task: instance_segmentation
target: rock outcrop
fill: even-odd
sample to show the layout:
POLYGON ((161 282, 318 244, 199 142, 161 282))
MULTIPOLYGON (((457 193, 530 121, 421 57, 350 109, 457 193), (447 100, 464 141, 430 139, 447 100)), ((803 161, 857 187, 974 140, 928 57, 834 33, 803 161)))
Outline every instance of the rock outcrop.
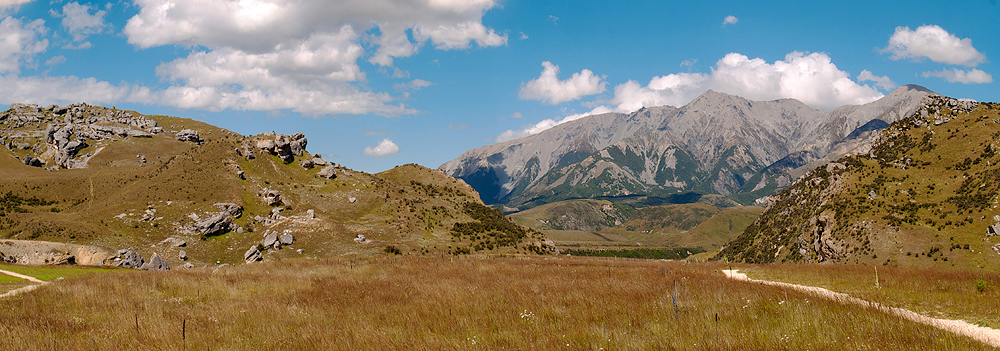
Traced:
POLYGON ((25 156, 23 160, 21 161, 26 165, 36 167, 40 167, 44 165, 44 161, 40 159, 32 157, 33 156, 25 156))
POLYGON ((233 218, 239 218, 242 214, 242 206, 232 203, 218 203, 214 204, 220 208, 220 212, 211 213, 204 219, 197 220, 190 226, 189 230, 194 233, 204 236, 211 236, 223 234, 229 231, 233 228, 233 218))
POLYGON ((277 156, 285 163, 289 163, 293 161, 295 157, 305 155, 305 151, 307 143, 307 139, 303 133, 299 132, 290 136, 280 133, 275 134, 273 132, 264 134, 265 137, 273 136, 273 139, 260 139, 256 141, 256 147, 261 150, 277 156))
POLYGON ((276 190, 271 189, 267 188, 263 188, 259 194, 267 205, 272 206, 276 206, 282 204, 281 193, 276 190))
POLYGON ((184 129, 178 132, 177 132, 175 136, 178 141, 190 141, 196 143, 200 143, 202 140, 199 135, 197 131, 189 129, 184 129))
POLYGON ((250 248, 246 251, 244 255, 244 259, 246 263, 251 263, 259 261, 263 258, 261 252, 256 245, 250 248))
POLYGON ((114 252, 101 247, 88 245, 80 245, 45 241, 0 239, 0 254, 5 262, 33 265, 73 264, 84 265, 104 265, 111 258, 116 256, 114 252))
POLYGON ((257 245, 255 245, 245 252, 244 258, 247 264, 258 261, 262 259, 264 250, 279 250, 284 246, 291 245, 294 241, 293 235, 287 230, 283 233, 266 230, 264 236, 257 245))
POLYGON ((213 213, 211 216, 194 223, 191 228, 193 232, 206 236, 211 236, 225 233, 229 231, 233 222, 232 221, 232 217, 223 212, 213 213))
POLYGON ((240 218, 242 214, 243 207, 237 204, 233 203, 216 203, 214 205, 220 208, 220 212, 226 213, 234 218, 240 218))
POLYGON ((131 138, 149 138, 163 130, 152 120, 132 112, 91 106, 81 103, 61 107, 53 104, 47 108, 41 108, 35 105, 12 104, 10 109, 0 114, 0 120, 4 120, 4 124, 12 128, 19 128, 32 123, 37 124, 46 123, 46 127, 42 135, 44 143, 37 143, 37 134, 14 133, 17 135, 0 135, 0 139, 14 139, 27 141, 8 142, 12 148, 19 147, 26 150, 31 149, 35 155, 30 154, 22 160, 29 160, 29 165, 38 165, 31 160, 38 160, 41 164, 52 166, 45 168, 51 170, 60 168, 84 168, 92 154, 77 156, 80 151, 98 141, 131 138))
POLYGON ((149 261, 142 265, 140 269, 147 270, 170 270, 168 263, 156 253, 153 253, 149 261))
POLYGON ((266 248, 274 246, 278 241, 278 234, 275 232, 266 231, 264 238, 261 241, 261 245, 262 245, 266 248))
POLYGON ((137 269, 142 268, 145 262, 140 254, 134 251, 123 249, 118 252, 119 256, 115 258, 116 261, 112 265, 115 267, 132 268, 137 269))
POLYGON ((328 165, 319 171, 317 175, 324 178, 328 179, 332 179, 336 177, 336 167, 332 166, 333 165, 328 165))

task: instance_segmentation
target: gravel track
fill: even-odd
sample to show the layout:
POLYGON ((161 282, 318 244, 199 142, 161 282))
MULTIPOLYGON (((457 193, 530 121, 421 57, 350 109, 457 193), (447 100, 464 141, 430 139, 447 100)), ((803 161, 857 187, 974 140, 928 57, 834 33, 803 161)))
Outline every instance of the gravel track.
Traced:
POLYGON ((2 294, 0 294, 0 299, 15 296, 19 294, 29 292, 36 289, 41 286, 48 284, 48 282, 40 280, 36 278, 29 276, 9 271, 4 270, 0 270, 0 273, 4 274, 18 278, 27 280, 35 284, 12 290, 2 294))
POLYGON ((874 302, 868 301, 853 297, 847 294, 835 292, 824 288, 815 287, 772 281, 752 279, 737 270, 722 270, 725 275, 731 279, 751 282, 801 291, 844 304, 849 304, 874 307, 887 313, 894 315, 916 322, 928 325, 975 339, 993 347, 1000 347, 1000 330, 979 326, 960 320, 953 320, 928 317, 905 309, 887 306, 874 302))

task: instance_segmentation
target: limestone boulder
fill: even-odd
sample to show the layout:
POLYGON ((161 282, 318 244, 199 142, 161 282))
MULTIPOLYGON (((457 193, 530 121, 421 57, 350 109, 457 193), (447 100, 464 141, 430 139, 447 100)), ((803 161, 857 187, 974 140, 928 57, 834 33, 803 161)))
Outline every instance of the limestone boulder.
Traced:
POLYGON ((265 237, 262 239, 261 244, 265 247, 271 247, 275 245, 278 241, 278 234, 275 232, 271 232, 269 231, 265 233, 265 237))
POLYGON ((336 178, 336 169, 333 165, 328 165, 319 171, 318 176, 328 179, 331 179, 336 178))
POLYGON ((275 146, 276 146, 274 141, 269 139, 261 139, 263 140, 258 140, 256 143, 256 147, 261 150, 270 153, 274 153, 275 151, 275 146))
POLYGON ((34 167, 42 167, 45 163, 40 159, 30 156, 25 156, 22 162, 26 165, 34 167))
POLYGON ((137 269, 142 267, 145 262, 140 254, 134 251, 123 249, 118 252, 119 256, 117 261, 113 265, 114 267, 133 268, 137 269))
POLYGON ((232 217, 226 212, 218 212, 204 219, 195 222, 191 228, 193 232, 206 236, 210 236, 222 234, 230 230, 233 223, 232 217))
POLYGON ((146 270, 169 270, 169 266, 167 262, 157 254, 154 252, 150 258, 150 261, 142 265, 141 269, 146 270))
POLYGON ((292 154, 296 156, 303 156, 306 148, 307 143, 307 139, 303 133, 297 132, 290 137, 289 148, 292 154))
POLYGON ((253 246, 246 251, 244 257, 246 263, 251 263, 259 261, 262 259, 262 255, 260 251, 257 246, 253 246))
POLYGON ((189 141, 193 142, 198 143, 202 141, 197 131, 190 129, 184 129, 178 132, 177 132, 175 136, 177 140, 182 141, 189 141))
POLYGON ((243 209, 240 205, 233 203, 216 203, 214 205, 220 208, 220 212, 223 212, 235 218, 240 218, 242 214, 243 209))
POLYGON ((270 206, 276 206, 282 204, 281 193, 276 190, 271 189, 267 188, 263 188, 259 194, 263 198, 264 202, 270 206))

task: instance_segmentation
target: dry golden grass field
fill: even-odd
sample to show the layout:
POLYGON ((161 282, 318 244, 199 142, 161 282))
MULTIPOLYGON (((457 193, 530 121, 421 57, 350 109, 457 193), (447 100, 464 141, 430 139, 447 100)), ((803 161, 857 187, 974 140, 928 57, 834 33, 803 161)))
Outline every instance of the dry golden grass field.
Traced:
MULTIPOLYGON (((11 350, 69 349, 74 350, 132 349, 193 350, 301 349, 310 350, 558 349, 615 350, 689 349, 694 350, 967 350, 990 349, 987 345, 937 329, 897 318, 877 309, 840 304, 797 291, 728 279, 719 271, 727 267, 719 263, 688 264, 674 261, 567 257, 500 257, 470 256, 431 258, 400 256, 357 257, 333 259, 293 259, 224 267, 166 271, 102 270, 91 272, 47 273, 48 267, 0 266, 46 277, 54 283, 0 302, 0 344, 11 350)), ((984 276, 991 286, 981 293, 966 275, 918 274, 899 269, 881 271, 883 302, 906 301, 908 295, 922 296, 932 280, 943 286, 963 286, 940 293, 962 303, 990 299, 989 304, 971 304, 952 313, 978 317, 997 310, 997 275, 984 276), (896 284, 908 275, 915 284, 896 284)), ((740 269, 759 277, 829 276, 831 280, 861 277, 861 267, 739 265, 740 269)))

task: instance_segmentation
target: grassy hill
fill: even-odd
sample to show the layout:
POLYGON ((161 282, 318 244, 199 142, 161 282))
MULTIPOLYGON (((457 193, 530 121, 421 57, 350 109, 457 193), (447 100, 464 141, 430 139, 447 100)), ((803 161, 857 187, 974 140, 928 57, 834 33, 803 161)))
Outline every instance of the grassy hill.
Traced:
POLYGON ((0 119, 0 136, 7 152, 0 157, 0 237, 97 245, 113 249, 132 248, 147 257, 155 251, 173 266, 182 264, 177 252, 184 250, 195 265, 242 262, 246 250, 260 241, 268 231, 294 234, 294 243, 285 249, 264 251, 264 258, 337 256, 352 253, 432 254, 485 252, 504 253, 543 252, 543 235, 512 224, 496 211, 483 206, 476 192, 464 182, 445 176, 441 172, 414 165, 401 166, 379 174, 369 174, 330 164, 336 175, 333 179, 318 176, 324 165, 310 166, 315 157, 306 151, 299 155, 284 155, 259 148, 257 143, 277 140, 281 135, 265 134, 247 137, 194 120, 165 116, 152 116, 95 106, 76 105, 71 112, 32 107, 6 111, 0 119), (189 230, 193 224, 221 211, 217 203, 235 203, 243 208, 228 230, 207 235, 189 230), (69 139, 86 143, 69 162, 59 162, 58 154, 66 148, 52 138, 49 125, 66 126, 76 131, 69 139), (162 128, 146 135, 96 134, 89 131, 111 128, 131 129, 136 134, 162 128), (270 206, 261 195, 265 188, 279 192, 281 201, 270 206), (182 129, 196 131, 199 140, 178 141, 182 129), (45 162, 39 168, 24 164, 33 157, 45 162), (480 226, 458 232, 455 225, 476 224, 480 226), (169 240, 185 241, 186 247, 175 247, 169 240), (362 234, 368 241, 360 244, 353 239, 362 234))
POLYGON ((976 103, 935 96, 927 99, 919 111, 882 131, 881 139, 868 154, 848 157, 813 170, 787 189, 773 197, 771 205, 758 219, 720 253, 718 258, 746 262, 825 262, 997 270, 1000 266, 1000 237, 988 228, 1000 222, 1000 124, 1000 104, 976 103))

